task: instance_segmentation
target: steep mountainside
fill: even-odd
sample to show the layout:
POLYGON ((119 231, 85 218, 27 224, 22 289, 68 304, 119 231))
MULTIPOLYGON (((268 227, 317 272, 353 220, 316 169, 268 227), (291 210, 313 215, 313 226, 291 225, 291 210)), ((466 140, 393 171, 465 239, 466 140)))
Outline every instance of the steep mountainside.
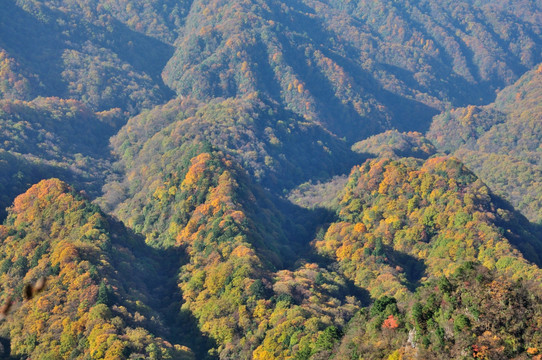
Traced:
MULTIPOLYGON (((127 123, 111 141, 116 153, 120 156, 120 164, 136 177, 146 173, 151 176, 142 181, 149 181, 156 172, 152 167, 158 166, 171 167, 181 158, 185 158, 184 149, 194 144, 200 146, 207 143, 233 156, 259 182, 265 186, 277 191, 295 186, 299 182, 314 178, 327 178, 333 174, 346 172, 362 158, 349 150, 347 144, 315 124, 308 122, 291 112, 251 95, 240 99, 213 100, 206 103, 190 100, 175 100, 131 119, 127 123), (164 157, 163 161, 159 164, 149 167, 149 160, 157 156, 164 157), (172 159, 173 152, 178 154, 172 159)), ((130 184, 133 177, 127 177, 130 184)))
POLYGON ((9 100, 0 100, 0 142, 2 146, 0 150, 0 219, 5 217, 4 209, 11 204, 15 196, 25 191, 33 184, 43 179, 55 176, 74 184, 80 189, 84 189, 93 196, 99 194, 103 185, 109 164, 108 138, 113 134, 122 118, 118 109, 96 113, 77 100, 65 100, 57 98, 38 98, 31 101, 9 100), (81 133, 85 136, 78 137, 81 133))
POLYGON ((13 308, 0 327, 1 335, 11 340, 11 354, 27 358, 53 359, 66 358, 118 359, 133 355, 137 358, 163 358, 192 359, 193 355, 187 347, 174 346, 157 335, 166 333, 158 316, 148 305, 152 298, 145 284, 150 282, 158 265, 145 255, 149 251, 141 240, 132 235, 120 224, 113 221, 59 180, 52 179, 41 182, 16 199, 4 226, 0 226, 1 261, 0 292, 4 305, 10 296, 14 302, 13 308), (23 289, 25 284, 33 283, 41 277, 45 277, 46 282, 44 291, 30 298, 23 289))
POLYGON ((143 109, 161 102, 170 94, 162 85, 159 74, 171 51, 168 45, 127 28, 108 12, 96 10, 104 7, 91 2, 75 2, 22 0, 18 1, 8 0, 1 3, 0 20, 0 51, 2 62, 0 77, 3 81, 0 87, 1 94, 7 98, 29 100, 37 95, 70 98, 82 101, 93 110, 100 111, 116 108, 133 115, 143 109))
POLYGON ((313 245, 318 253, 332 260, 338 273, 369 291, 375 301, 370 309, 359 312, 347 327, 343 338, 338 341, 333 352, 337 359, 367 358, 386 359, 438 358, 461 359, 471 353, 473 358, 521 358, 539 353, 541 339, 538 333, 540 324, 542 271, 539 266, 542 247, 541 237, 523 217, 495 198, 481 182, 456 159, 434 158, 424 162, 410 158, 397 160, 374 160, 354 168, 339 206, 339 221, 333 223, 313 241, 313 245))
POLYGON ((542 134, 542 64, 527 73, 513 85, 504 89, 499 93, 495 102, 489 105, 454 109, 435 118, 428 136, 440 150, 452 153, 463 161, 498 193, 509 201, 533 221, 541 223, 542 219, 542 149, 540 145, 542 134))
POLYGON ((453 359, 484 359, 539 358, 539 351, 542 340, 540 336, 541 298, 537 289, 522 281, 514 281, 482 266, 471 263, 465 263, 452 274, 427 282, 425 286, 418 288, 412 300, 407 303, 397 303, 394 298, 384 296, 376 301, 368 311, 364 311, 351 321, 345 334, 336 347, 334 358, 339 359, 373 358, 378 359, 412 359, 419 358, 434 359, 438 358, 453 359))
POLYGON ((538 267, 527 262, 524 257, 537 264, 541 264, 542 241, 523 217, 507 208, 490 194, 490 190, 457 160, 437 157, 424 162, 411 158, 392 161, 386 159, 369 161, 359 167, 354 168, 339 206, 339 221, 331 224, 323 237, 313 242, 318 252, 337 261, 345 275, 359 285, 368 289, 376 299, 384 294, 400 298, 428 274, 432 276, 449 275, 465 261, 478 261, 488 268, 496 268, 513 276, 541 280, 542 273, 538 267))
POLYGON ((257 91, 266 95, 306 118, 321 124, 334 133, 351 141, 393 127, 405 130, 423 130, 428 126, 431 116, 446 103, 463 104, 491 100, 493 90, 513 81, 540 59, 541 28, 539 20, 542 9, 532 1, 529 14, 507 11, 505 7, 461 1, 386 2, 382 1, 299 1, 287 2, 255 0, 249 1, 214 1, 200 0, 193 3, 184 28, 175 44, 177 49, 163 72, 164 80, 180 95, 202 99, 237 96, 257 91))
POLYGON ((147 243, 162 247, 182 247, 186 253, 186 261, 179 270, 179 286, 182 290, 183 302, 181 310, 195 316, 202 331, 215 341, 209 354, 237 358, 284 358, 300 351, 317 352, 322 350, 312 343, 330 326, 343 327, 359 306, 359 301, 351 296, 357 292, 335 273, 321 268, 300 258, 299 253, 306 230, 295 228, 289 219, 285 219, 260 187, 252 183, 234 160, 220 152, 194 146, 182 149, 183 158, 170 150, 161 159, 176 159, 167 169, 159 166, 166 161, 156 161, 157 166, 149 169, 151 176, 142 175, 151 181, 142 185, 146 190, 139 190, 136 203, 131 196, 117 208, 119 216, 135 229, 147 234, 147 243), (285 336, 292 339, 287 343, 280 339, 285 336), (298 239, 286 238, 298 234, 298 239), (291 319, 283 322, 283 316, 291 319))

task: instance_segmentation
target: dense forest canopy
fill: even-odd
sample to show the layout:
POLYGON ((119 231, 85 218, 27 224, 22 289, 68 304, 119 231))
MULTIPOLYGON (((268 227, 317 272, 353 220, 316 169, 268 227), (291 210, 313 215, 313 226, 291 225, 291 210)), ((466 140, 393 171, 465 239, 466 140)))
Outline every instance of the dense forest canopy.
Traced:
POLYGON ((541 206, 542 202, 541 186, 542 176, 542 148, 540 144, 542 133, 542 64, 528 72, 515 83, 499 92, 495 101, 488 105, 453 109, 435 118, 428 135, 439 149, 453 154, 462 160, 498 193, 508 200, 534 222, 542 222, 541 206))
POLYGON ((5 0, 0 3, 0 311, 0 358, 13 359, 266 359, 542 359, 542 2, 535 0, 396 0, 95 0, 5 0))

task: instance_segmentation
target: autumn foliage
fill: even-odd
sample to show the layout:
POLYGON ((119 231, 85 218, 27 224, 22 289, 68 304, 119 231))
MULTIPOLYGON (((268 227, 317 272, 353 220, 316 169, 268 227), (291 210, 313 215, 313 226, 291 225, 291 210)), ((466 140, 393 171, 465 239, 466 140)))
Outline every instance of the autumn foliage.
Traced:
POLYGON ((1 295, 4 300, 8 295, 16 298, 16 304, 0 327, 0 331, 11 339, 11 354, 43 358, 81 358, 90 356, 94 359, 116 359, 127 358, 130 354, 141 356, 170 356, 189 359, 193 357, 189 349, 178 345, 174 346, 149 332, 156 324, 158 315, 140 300, 147 290, 143 284, 145 278, 144 271, 150 270, 149 265, 139 264, 129 248, 135 249, 142 246, 121 227, 76 193, 67 184, 55 179, 41 181, 16 199, 3 229, 0 241, 2 245, 1 295), (23 284, 32 283, 40 277, 47 277, 46 288, 30 300, 22 301, 23 284))
POLYGON ((0 6, 0 305, 0 358, 50 360, 292 359, 540 359, 542 350, 542 234, 537 222, 542 219, 541 116, 542 7, 537 0, 328 0, 2 0, 0 6), (42 278, 47 286, 32 291, 42 278))

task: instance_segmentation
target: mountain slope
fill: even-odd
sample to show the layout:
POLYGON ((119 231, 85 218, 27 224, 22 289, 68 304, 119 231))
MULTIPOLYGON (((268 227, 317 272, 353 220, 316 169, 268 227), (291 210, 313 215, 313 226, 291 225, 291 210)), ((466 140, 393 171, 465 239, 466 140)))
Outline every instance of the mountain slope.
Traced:
POLYGON ((78 99, 95 111, 101 111, 119 108, 128 115, 162 102, 170 94, 161 83, 159 75, 161 69, 160 64, 165 64, 170 53, 169 46, 157 40, 131 30, 107 13, 97 13, 95 3, 75 2, 66 3, 53 1, 40 2, 31 0, 18 1, 8 0, 1 3, 0 20, 0 30, 3 34, 0 44, 2 55, 8 65, 2 72, 4 77, 15 86, 15 91, 3 90, 12 98, 29 100, 37 95, 78 99))
POLYGON ((352 297, 356 292, 335 273, 298 258, 308 231, 286 218, 269 199, 269 194, 247 177, 245 171, 230 157, 211 148, 193 146, 182 148, 183 157, 177 157, 175 151, 166 151, 163 158, 174 162, 156 162, 147 184, 132 177, 132 191, 137 185, 138 200, 128 197, 116 210, 120 218, 126 218, 127 223, 146 234, 148 243, 158 247, 175 248, 180 247, 187 254, 179 269, 179 286, 182 291, 181 313, 196 317, 200 330, 216 342, 209 354, 227 358, 248 358, 289 357, 301 351, 320 351, 312 343, 330 326, 343 327, 359 306, 359 301, 352 297), (292 339, 287 344, 281 339, 285 336, 292 339), (279 321, 286 316, 288 321, 279 321))
POLYGON ((166 83, 180 95, 203 99, 238 96, 259 91, 309 120, 322 124, 332 132, 351 141, 394 127, 404 130, 425 130, 432 116, 448 102, 459 104, 491 100, 493 90, 513 81, 540 59, 541 28, 536 21, 542 9, 532 1, 528 14, 509 12, 503 7, 467 2, 431 2, 413 3, 405 0, 391 4, 379 1, 330 2, 310 1, 283 2, 282 1, 194 1, 182 32, 175 44, 177 50, 163 72, 166 83))
POLYGON ((518 213, 490 193, 487 187, 456 159, 435 157, 425 161, 412 158, 371 160, 353 169, 338 208, 339 219, 318 235, 312 243, 316 252, 332 260, 331 266, 341 275, 369 291, 374 300, 373 304, 357 313, 344 329, 344 335, 331 341, 328 354, 337 359, 368 358, 385 359, 436 358, 460 359, 471 356, 475 358, 528 358, 539 354, 541 345, 539 333, 541 302, 540 234, 518 213))
POLYGON ((369 310, 361 313, 350 323, 344 336, 336 346, 334 359, 367 358, 407 359, 416 358, 439 358, 454 359, 475 358, 505 359, 516 358, 538 358, 542 343, 539 330, 541 312, 539 287, 534 287, 527 282, 514 281, 482 266, 467 262, 449 276, 429 281, 425 286, 418 288, 414 298, 408 302, 396 302, 394 298, 384 297, 377 300, 369 310))
POLYGON ((359 167, 354 168, 339 206, 339 221, 331 224, 323 237, 315 240, 314 245, 317 251, 337 262, 345 276, 358 285, 367 288, 375 298, 385 295, 401 298, 428 276, 450 275, 465 261, 478 261, 488 268, 495 268, 513 278, 522 277, 540 281, 542 273, 540 269, 542 245, 539 236, 523 217, 507 208, 490 193, 489 189, 459 162, 455 159, 433 158, 423 162, 411 158, 392 161, 385 159, 369 161, 359 167), (531 264, 526 258, 538 265, 531 264))
POLYGON ((5 209, 17 195, 25 191, 33 184, 43 179, 55 176, 72 183, 92 196, 99 194, 109 167, 109 155, 107 138, 114 133, 122 119, 119 109, 95 113, 79 101, 54 98, 38 98, 31 101, 0 100, 0 141, 2 145, 0 152, 1 181, 0 186, 0 218, 5 218, 5 209))
POLYGON ((334 174, 347 172, 361 157, 349 150, 346 142, 330 134, 319 126, 305 121, 291 112, 285 111, 275 104, 263 101, 257 97, 248 96, 240 99, 215 100, 207 103, 188 100, 176 100, 131 119, 123 129, 113 138, 112 143, 116 153, 120 155, 120 164, 135 176, 144 172, 157 172, 148 166, 149 159, 158 156, 164 157, 160 165, 155 166, 170 167, 178 160, 170 158, 172 152, 177 153, 176 157, 181 158, 185 157, 184 150, 194 144, 208 144, 234 157, 256 180, 274 191, 280 192, 310 178, 327 178, 334 174))
POLYGON ((153 262, 144 259, 145 246, 121 225, 113 221, 59 180, 53 179, 42 181, 17 198, 4 225, 0 227, 2 263, 0 292, 5 303, 9 295, 16 301, 14 308, 0 327, 3 336, 11 338, 11 354, 35 358, 76 358, 113 359, 125 358, 131 355, 142 357, 168 356, 180 359, 194 357, 187 348, 171 344, 155 335, 165 333, 156 313, 148 305, 150 298, 145 279, 155 271, 153 262), (46 277, 46 286, 43 292, 30 299, 22 300, 23 284, 32 283, 41 277, 46 277))
POLYGON ((463 161, 497 192, 524 213, 531 221, 540 222, 542 218, 540 207, 542 203, 541 185, 542 173, 542 149, 539 145, 542 132, 542 67, 538 67, 527 73, 513 85, 502 90, 493 104, 481 107, 472 106, 454 109, 435 118, 430 130, 428 136, 440 150, 452 153, 463 161))

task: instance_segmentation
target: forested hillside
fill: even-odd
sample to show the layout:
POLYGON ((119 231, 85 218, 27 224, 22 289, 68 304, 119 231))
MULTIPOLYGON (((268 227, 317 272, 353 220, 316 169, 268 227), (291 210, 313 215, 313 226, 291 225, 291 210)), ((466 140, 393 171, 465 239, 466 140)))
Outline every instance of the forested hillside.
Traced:
POLYGON ((11 339, 11 354, 46 359, 73 358, 93 358, 116 359, 136 353, 147 358, 167 357, 192 359, 194 355, 185 347, 171 344, 158 336, 164 333, 162 321, 149 306, 150 290, 147 286, 158 277, 156 260, 151 262, 145 245, 141 239, 132 235, 120 224, 113 221, 59 180, 53 179, 42 181, 17 198, 0 232, 2 245, 1 286, 0 290, 3 298, 11 297, 14 309, 0 328, 3 337, 11 339), (24 290, 24 285, 37 281, 41 276, 46 278, 46 289, 33 298, 24 290))
POLYGON ((25 191, 34 183, 53 176, 60 177, 95 196, 101 192, 109 166, 108 137, 112 135, 119 124, 121 112, 116 109, 95 113, 82 103, 72 99, 66 100, 54 97, 44 98, 38 97, 31 101, 0 99, 0 126, 2 130, 0 137, 2 148, 0 152, 0 167, 1 171, 0 194, 1 218, 5 216, 4 209, 12 203, 14 195, 25 191), (84 134, 80 139, 74 141, 75 134, 84 134))
POLYGON ((515 84, 502 90, 498 95, 494 103, 486 106, 470 106, 466 108, 453 109, 435 118, 428 136, 440 150, 452 153, 463 161, 497 192, 503 196, 533 221, 542 223, 542 148, 540 144, 542 132, 542 64, 520 78, 515 84))
POLYGON ((540 283, 541 279, 540 258, 532 256, 541 252, 540 234, 535 232, 519 214, 505 208, 474 175, 455 159, 434 158, 424 162, 411 158, 399 160, 375 160, 353 170, 340 203, 339 220, 329 226, 327 232, 312 242, 316 251, 336 262, 341 274, 369 291, 376 300, 368 310, 364 309, 351 321, 337 349, 336 358, 426 358, 464 358, 464 350, 468 348, 474 358, 514 358, 522 353, 537 354, 541 338, 536 334, 540 319, 540 283))
POLYGON ((0 357, 20 360, 93 359, 542 359, 542 180, 541 155, 542 5, 539 1, 361 0, 5 0, 0 3, 0 221, 0 357))

